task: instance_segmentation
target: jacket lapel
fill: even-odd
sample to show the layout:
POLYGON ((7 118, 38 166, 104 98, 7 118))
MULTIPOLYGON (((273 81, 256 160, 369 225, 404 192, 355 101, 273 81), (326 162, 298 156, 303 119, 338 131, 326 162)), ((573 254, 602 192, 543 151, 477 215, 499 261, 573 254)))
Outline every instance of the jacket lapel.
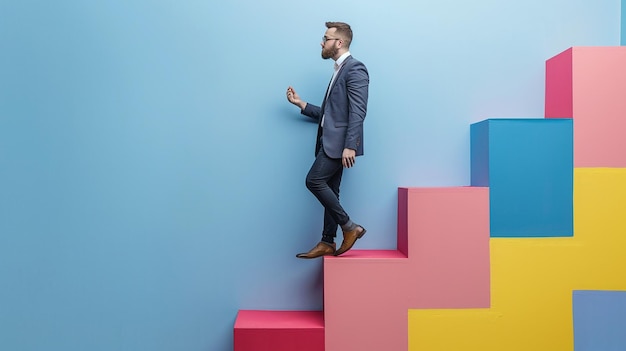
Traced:
MULTIPOLYGON (((352 58, 351 54, 350 56, 347 57, 341 66, 333 83, 331 87, 330 85, 329 88, 331 91, 332 89, 336 84, 339 79, 342 75, 344 71, 344 69, 349 63, 349 62, 352 58)), ((330 94, 330 90, 328 93, 329 94, 330 94)))
MULTIPOLYGON (((332 79, 332 75, 331 78, 331 82, 330 80, 321 108, 322 112, 322 114, 325 108, 327 97, 330 96, 330 93, 343 73, 344 72, 344 68, 348 65, 350 60, 352 60, 352 54, 345 59, 345 60, 341 66, 333 83, 332 79)), ((320 118, 320 122, 321 124, 321 120, 320 118)))

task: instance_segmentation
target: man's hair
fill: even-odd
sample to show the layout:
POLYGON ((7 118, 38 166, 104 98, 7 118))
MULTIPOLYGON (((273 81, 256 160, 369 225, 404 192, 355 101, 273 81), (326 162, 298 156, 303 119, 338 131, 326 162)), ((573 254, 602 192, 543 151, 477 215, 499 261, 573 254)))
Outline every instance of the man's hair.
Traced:
POLYGON ((330 29, 331 28, 336 28, 336 33, 340 36, 341 36, 347 48, 349 48, 353 37, 353 34, 350 25, 346 23, 342 22, 326 22, 326 27, 330 29))

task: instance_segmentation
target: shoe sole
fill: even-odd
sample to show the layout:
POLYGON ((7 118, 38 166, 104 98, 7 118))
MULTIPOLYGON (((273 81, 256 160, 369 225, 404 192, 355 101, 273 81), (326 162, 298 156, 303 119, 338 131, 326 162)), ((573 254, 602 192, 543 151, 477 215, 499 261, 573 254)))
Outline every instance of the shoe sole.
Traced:
POLYGON ((303 259, 313 259, 322 257, 327 256, 334 256, 334 253, 330 254, 323 255, 312 257, 302 255, 296 255, 296 258, 303 259))

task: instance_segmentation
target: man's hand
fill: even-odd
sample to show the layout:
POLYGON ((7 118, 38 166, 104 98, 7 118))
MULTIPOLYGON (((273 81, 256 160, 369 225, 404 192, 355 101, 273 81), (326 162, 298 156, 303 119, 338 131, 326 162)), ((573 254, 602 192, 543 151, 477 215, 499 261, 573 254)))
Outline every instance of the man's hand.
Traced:
POLYGON ((297 106, 302 110, 305 108, 307 103, 301 100, 299 96, 291 86, 289 86, 286 93, 287 94, 287 98, 289 102, 297 106))
POLYGON ((346 148, 343 150, 342 159, 342 163, 344 168, 350 168, 350 167, 354 166, 355 162, 356 151, 352 149, 346 148))

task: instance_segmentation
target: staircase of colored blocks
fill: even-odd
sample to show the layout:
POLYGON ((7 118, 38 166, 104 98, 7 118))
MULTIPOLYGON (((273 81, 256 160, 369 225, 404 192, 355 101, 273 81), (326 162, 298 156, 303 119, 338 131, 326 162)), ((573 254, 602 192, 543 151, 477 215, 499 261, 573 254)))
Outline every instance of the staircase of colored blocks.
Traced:
POLYGON ((546 118, 518 119, 490 119, 471 125, 471 186, 443 188, 399 188, 398 193, 398 250, 353 250, 340 257, 324 257, 324 312, 239 311, 235 325, 235 351, 288 351, 523 350, 572 350, 575 342, 577 350, 605 350, 607 344, 626 349, 623 327, 626 321, 626 308, 626 262, 626 221, 624 214, 626 200, 626 139, 620 136, 626 129, 626 47, 599 47, 595 48, 571 48, 546 62, 546 118))

